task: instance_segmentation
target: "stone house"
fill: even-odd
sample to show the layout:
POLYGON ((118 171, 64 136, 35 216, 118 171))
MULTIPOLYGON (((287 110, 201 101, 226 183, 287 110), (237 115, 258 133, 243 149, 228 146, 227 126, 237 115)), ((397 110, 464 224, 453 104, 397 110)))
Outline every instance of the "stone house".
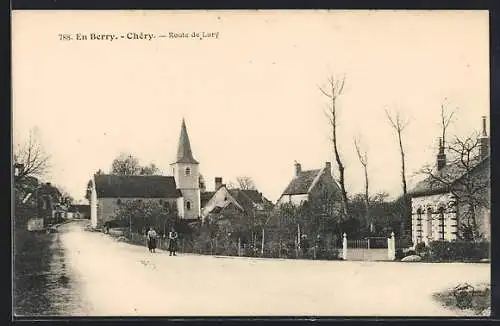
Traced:
POLYGON ((319 198, 326 193, 334 195, 340 194, 340 188, 338 184, 332 176, 331 166, 331 162, 326 162, 323 168, 310 170, 302 170, 300 163, 296 162, 295 165, 295 174, 277 201, 276 207, 288 203, 298 206, 307 201, 319 198))
POLYGON ((172 176, 163 176, 155 175, 151 176, 133 175, 114 175, 98 174, 94 175, 90 192, 90 205, 91 225, 96 228, 102 226, 105 222, 113 219, 117 208, 124 201, 138 200, 149 201, 155 201, 161 203, 168 203, 176 205, 179 217, 184 220, 197 220, 201 215, 199 162, 195 160, 193 156, 185 122, 182 120, 181 130, 176 159, 171 165, 172 169, 172 176))
POLYGON ((490 165, 489 140, 486 129, 486 117, 482 117, 483 126, 481 135, 478 140, 478 153, 466 167, 461 161, 447 162, 444 146, 440 140, 436 163, 432 171, 410 191, 412 211, 412 240, 415 245, 422 242, 426 244, 435 240, 451 241, 458 239, 459 225, 464 222, 470 205, 464 201, 464 197, 470 198, 477 203, 474 213, 479 231, 486 239, 490 239, 490 221, 491 217, 490 202, 490 165), (474 195, 467 195, 465 191, 469 193, 474 195))

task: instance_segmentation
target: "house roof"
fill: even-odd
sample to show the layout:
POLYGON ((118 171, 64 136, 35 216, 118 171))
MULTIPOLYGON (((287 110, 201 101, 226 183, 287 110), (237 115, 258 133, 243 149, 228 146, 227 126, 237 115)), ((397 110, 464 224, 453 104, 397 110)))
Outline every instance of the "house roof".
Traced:
POLYGON ((186 125, 184 119, 182 121, 180 137, 179 138, 178 148, 176 162, 174 163, 184 163, 199 164, 199 162, 194 159, 191 148, 189 137, 187 131, 186 125))
MULTIPOLYGON (((429 175, 423 180, 417 183, 409 193, 413 197, 425 196, 435 194, 439 194, 444 193, 450 191, 449 186, 442 182, 437 181, 435 177, 429 175)), ((464 168, 460 166, 460 163, 452 163, 444 166, 441 170, 437 171, 433 171, 436 177, 440 177, 445 178, 446 182, 452 184, 452 185, 461 179, 465 174, 464 168)), ((489 165, 490 158, 489 156, 482 159, 477 159, 477 162, 473 168, 473 171, 482 166, 489 165)))
POLYGON ((57 188, 49 183, 44 183, 40 185, 39 194, 42 195, 49 195, 54 197, 55 198, 61 197, 62 195, 58 188, 57 188))
POLYGON ((316 177, 322 170, 320 169, 313 170, 309 170, 301 171, 298 176, 294 177, 283 192, 283 195, 290 195, 307 194, 311 185, 312 185, 316 177))
POLYGON ((170 176, 142 176, 106 175, 103 174, 99 175, 95 175, 95 184, 97 195, 97 197, 126 198, 177 198, 182 197, 181 191, 177 189, 174 177, 170 176))
POLYGON ((206 204, 213 196, 215 193, 215 191, 204 191, 206 192, 201 192, 200 195, 201 207, 203 208, 206 204))
POLYGON ((256 207, 254 205, 262 205, 264 209, 272 205, 272 203, 262 195, 263 194, 256 190, 229 189, 231 194, 244 209, 249 211, 256 207))

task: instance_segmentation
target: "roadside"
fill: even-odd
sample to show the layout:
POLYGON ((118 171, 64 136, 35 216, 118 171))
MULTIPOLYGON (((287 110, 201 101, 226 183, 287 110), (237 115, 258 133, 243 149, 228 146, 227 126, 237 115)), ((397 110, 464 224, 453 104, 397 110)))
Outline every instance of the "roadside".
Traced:
POLYGON ((30 232, 25 230, 15 230, 13 277, 13 308, 14 316, 41 316, 66 315, 73 314, 78 308, 74 306, 75 300, 67 300, 75 293, 74 288, 77 284, 71 274, 67 265, 65 251, 61 242, 60 235, 58 230, 59 226, 72 221, 67 221, 46 229, 51 231, 30 232))

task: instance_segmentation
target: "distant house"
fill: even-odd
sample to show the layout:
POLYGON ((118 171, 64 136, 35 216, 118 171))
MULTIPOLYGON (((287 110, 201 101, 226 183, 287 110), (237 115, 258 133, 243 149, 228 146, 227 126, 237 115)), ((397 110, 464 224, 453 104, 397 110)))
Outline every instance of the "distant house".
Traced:
POLYGON ((230 218, 238 215, 249 217, 268 212, 273 208, 272 202, 265 198, 262 193, 257 190, 229 189, 222 182, 222 178, 218 177, 215 180, 216 189, 210 199, 205 201, 202 210, 202 219, 213 218, 219 219, 230 218))
POLYGON ((67 214, 67 218, 72 219, 72 218, 81 219, 90 219, 90 205, 73 204, 69 206, 67 214))
POLYGON ((171 164, 173 176, 157 176, 117 175, 96 174, 93 178, 90 200, 91 223, 92 227, 100 227, 106 222, 113 219, 117 208, 123 201, 138 200, 156 201, 175 204, 180 218, 186 220, 197 220, 200 216, 201 201, 200 196, 200 184, 199 163, 193 156, 185 122, 182 120, 176 160, 171 164))
POLYGON ((58 188, 54 187, 51 183, 42 183, 39 187, 35 195, 38 199, 38 217, 44 219, 44 225, 55 223, 62 221, 65 211, 65 207, 61 203, 62 195, 58 188))
POLYGON ((296 162, 295 165, 295 174, 277 201, 276 207, 288 203, 290 203, 297 206, 305 202, 323 195, 325 193, 336 194, 340 193, 340 187, 334 179, 332 175, 330 162, 326 162, 323 168, 311 170, 302 170, 300 163, 296 162))
POLYGON ((435 169, 423 180, 418 183, 409 193, 412 199, 412 239, 414 244, 423 243, 429 244, 432 240, 443 240, 448 241, 457 239, 460 223, 464 222, 467 207, 462 203, 457 203, 456 193, 463 192, 465 173, 469 170, 469 175, 476 185, 477 196, 474 200, 481 204, 475 208, 476 218, 480 232, 488 239, 490 238, 490 221, 491 217, 490 202, 490 167, 489 140, 486 130, 486 118, 483 116, 483 129, 479 140, 479 155, 475 156, 469 169, 464 168, 460 162, 447 163, 444 148, 440 140, 435 169), (446 183, 436 180, 446 179, 446 183))

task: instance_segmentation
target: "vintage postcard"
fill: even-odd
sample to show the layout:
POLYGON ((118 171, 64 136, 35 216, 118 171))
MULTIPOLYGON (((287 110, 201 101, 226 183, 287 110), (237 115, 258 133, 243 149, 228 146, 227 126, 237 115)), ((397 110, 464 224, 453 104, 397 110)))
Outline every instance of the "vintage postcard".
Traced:
POLYGON ((490 316, 490 231, 489 22, 488 11, 277 10, 209 11, 12 11, 13 149, 13 316, 35 316, 490 316))

